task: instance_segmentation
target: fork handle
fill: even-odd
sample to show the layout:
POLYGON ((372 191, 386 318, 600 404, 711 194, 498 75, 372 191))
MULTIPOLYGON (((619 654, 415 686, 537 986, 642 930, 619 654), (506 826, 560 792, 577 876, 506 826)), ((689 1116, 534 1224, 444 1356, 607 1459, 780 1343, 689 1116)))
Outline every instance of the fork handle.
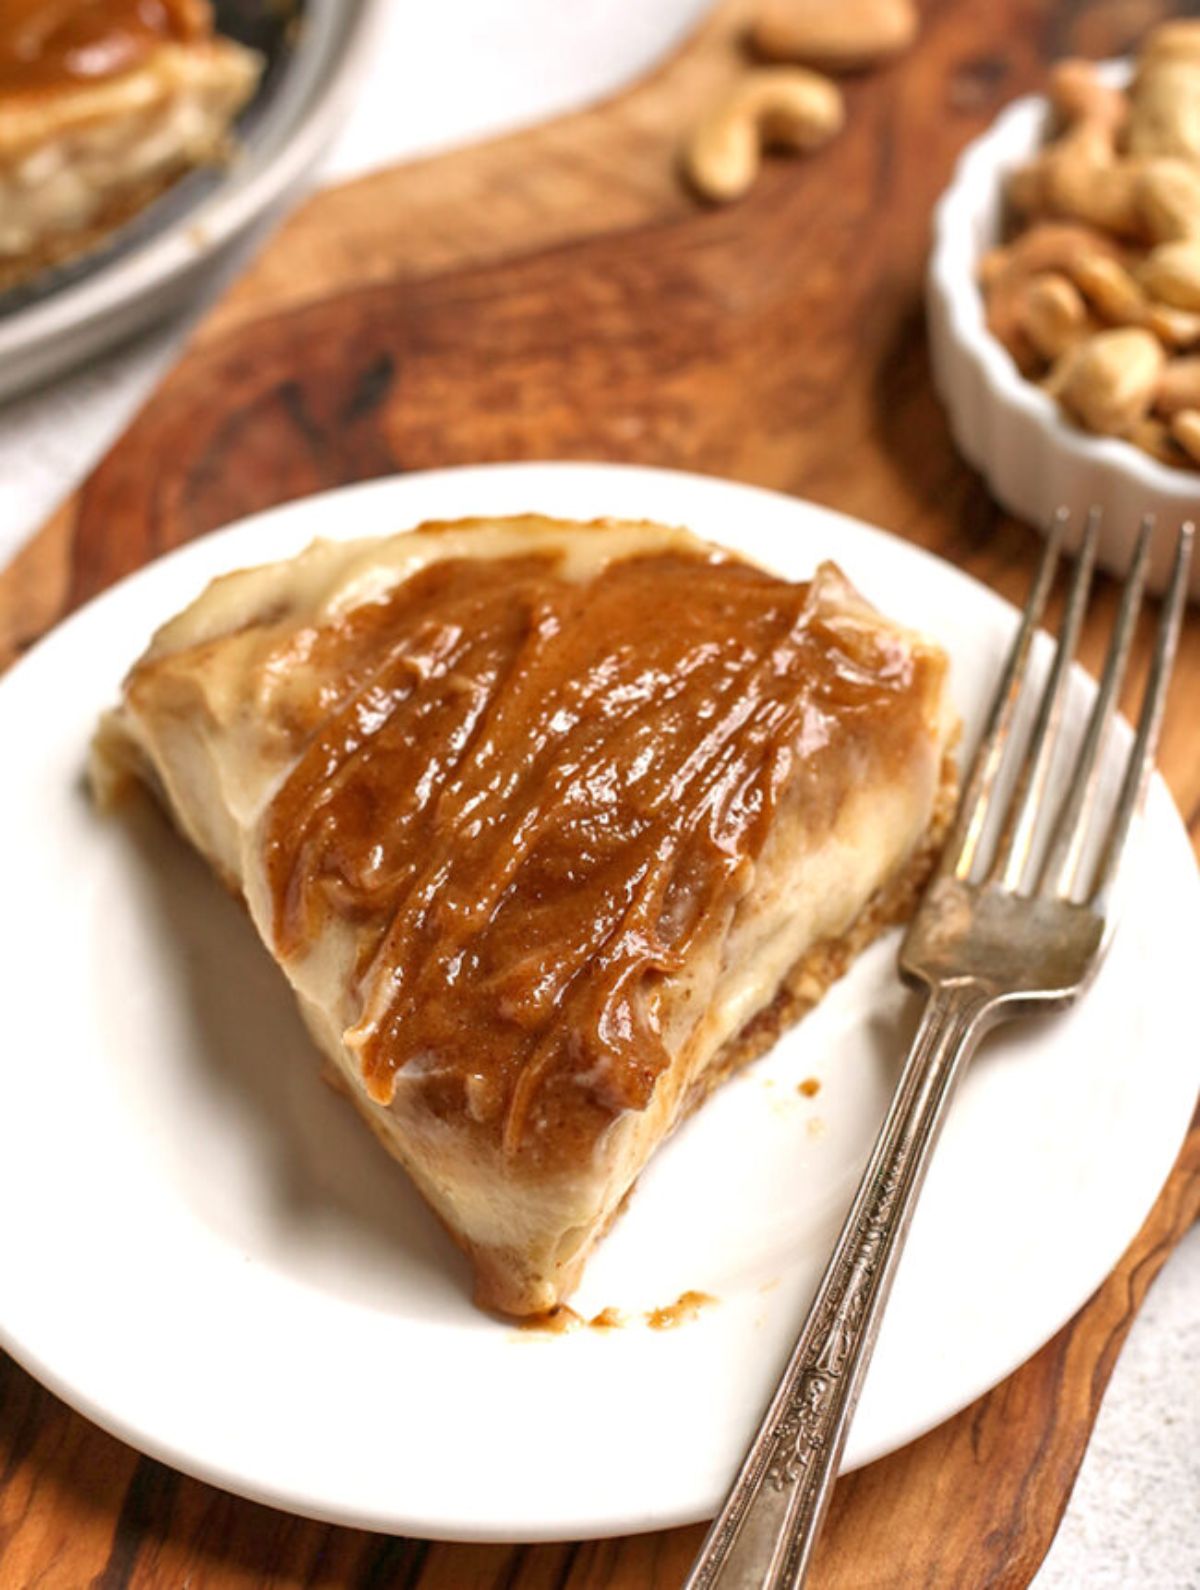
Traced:
POLYGON ((955 1081, 980 1036, 991 999, 974 984, 945 984, 932 989, 891 1105, 807 1319, 778 1388, 724 1506, 710 1530, 683 1590, 794 1590, 805 1580, 904 1240, 955 1081))

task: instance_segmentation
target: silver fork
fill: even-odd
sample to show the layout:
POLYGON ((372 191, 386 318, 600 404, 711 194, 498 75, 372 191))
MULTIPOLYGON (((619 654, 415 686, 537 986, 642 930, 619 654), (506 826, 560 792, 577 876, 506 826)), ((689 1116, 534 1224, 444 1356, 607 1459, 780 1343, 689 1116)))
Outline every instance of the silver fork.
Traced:
POLYGON ((729 1495, 706 1538, 684 1590, 793 1590, 805 1580, 907 1230, 956 1080, 984 1033, 1000 1022, 1069 1005, 1091 982, 1111 936, 1113 887, 1131 825, 1150 778, 1185 598, 1194 527, 1181 528, 1137 729, 1098 858, 1081 880, 1097 820, 1101 750, 1115 710, 1140 604, 1153 523, 1144 520, 1127 577, 1100 685, 1059 812, 1042 845, 1034 843, 1045 826, 1048 782, 1073 654, 1088 599, 1099 523, 1095 509, 1087 521, 1067 599, 1059 641, 1022 758, 1009 750, 1033 640, 1060 556, 1069 516, 1061 511, 1053 526, 938 868, 902 945, 901 975, 925 989, 928 1001, 886 1119, 793 1354, 729 1495), (999 823, 1001 773, 1008 762, 1019 762, 1015 782, 999 823))

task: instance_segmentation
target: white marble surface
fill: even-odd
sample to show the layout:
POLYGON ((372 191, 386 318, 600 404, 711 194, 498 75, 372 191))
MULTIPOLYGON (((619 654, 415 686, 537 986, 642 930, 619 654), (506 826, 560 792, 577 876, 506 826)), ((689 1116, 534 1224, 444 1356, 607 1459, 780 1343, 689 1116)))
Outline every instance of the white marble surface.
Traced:
MULTIPOLYGON (((421 7, 418 21, 408 4, 388 3, 372 68, 344 129, 321 167, 323 181, 532 121, 598 96, 635 74, 672 44, 704 7, 704 0, 513 0, 461 0, 457 6, 421 7)), ((1200 1231, 1194 1231, 1173 1256, 1139 1316, 1116 1368, 1080 1479, 1051 1552, 1036 1581, 1037 1590, 1200 1590, 1200 1231)), ((172 358, 185 328, 176 322, 36 395, 0 408, 0 563, 6 560, 116 435, 172 358)))

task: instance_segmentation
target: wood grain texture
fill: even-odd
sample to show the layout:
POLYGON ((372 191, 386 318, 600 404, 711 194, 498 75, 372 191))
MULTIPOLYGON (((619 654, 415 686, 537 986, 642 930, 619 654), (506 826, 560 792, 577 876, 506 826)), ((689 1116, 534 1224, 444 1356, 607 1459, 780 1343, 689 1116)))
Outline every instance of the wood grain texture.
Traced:
MULTIPOLYGON (((1019 600, 1038 544, 1033 532, 1000 514, 954 452, 930 383, 920 297, 930 209, 960 147, 1061 53, 1115 54, 1171 6, 1140 0, 1055 5, 1049 0, 929 0, 920 47, 899 64, 851 84, 847 132, 818 158, 772 164, 750 199, 725 212, 698 208, 679 185, 674 164, 681 132, 739 64, 736 37, 751 0, 726 0, 678 55, 634 89, 597 108, 486 146, 372 176, 307 201, 198 331, 186 356, 101 466, 0 579, 0 661, 13 658, 65 612, 157 553, 243 513, 345 481, 455 462, 542 457, 608 458, 693 468, 793 491, 885 525, 1019 600)), ((78 1418, 7 1359, 0 1361, 0 1586, 420 1586, 422 1590, 674 1590, 702 1533, 694 1528, 628 1540, 530 1548, 461 1547, 395 1540, 315 1524, 226 1496, 138 1455, 78 1418)), ((1026 1585, 1064 1509, 1111 1367, 1146 1288, 1200 1204, 1200 1127, 1195 1128, 1170 1184, 1120 1267, 1077 1318, 1005 1384, 919 1442, 841 1482, 813 1581, 823 1589, 1026 1585)), ((1200 755, 1193 711, 1173 712, 1161 764, 1196 840, 1200 838, 1200 755)), ((1185 629, 1175 707, 1200 693, 1200 622, 1185 629)), ((1084 661, 1095 666, 1115 600, 1106 586, 1083 643, 1084 661)))
MULTIPOLYGON (((366 1590, 678 1590, 704 1531, 694 1527, 621 1540, 524 1547, 461 1546, 395 1539, 318 1524, 230 1497, 138 1455, 71 1412, 7 1359, 0 1359, 0 1582, 7 1587, 91 1587, 95 1590, 226 1590, 230 1587, 355 1587, 366 1590)), ((840 1481, 811 1582, 820 1590, 911 1590, 915 1586, 1017 1590, 1029 1583, 1056 1529, 1114 1362, 1144 1294, 1175 1243, 1200 1212, 1200 1126, 1196 1128, 1160 1201, 1117 1270, 1078 1316, 1004 1384, 918 1442, 840 1481)))

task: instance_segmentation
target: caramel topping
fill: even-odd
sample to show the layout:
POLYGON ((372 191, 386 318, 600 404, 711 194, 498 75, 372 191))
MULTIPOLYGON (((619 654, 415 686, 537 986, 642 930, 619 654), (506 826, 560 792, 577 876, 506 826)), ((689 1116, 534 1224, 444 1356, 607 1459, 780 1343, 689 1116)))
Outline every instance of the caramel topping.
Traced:
POLYGON ((668 1062, 658 991, 704 933, 724 931, 781 798, 801 801, 809 833, 827 830, 856 775, 857 745, 892 721, 901 744, 917 711, 913 652, 877 626, 828 621, 808 584, 792 584, 725 555, 671 551, 613 561, 583 581, 566 578, 559 553, 436 561, 377 600, 294 636, 273 669, 310 668, 319 682, 311 718, 289 724, 299 756, 265 816, 265 857, 281 954, 302 955, 331 912, 353 921, 366 945, 359 967, 365 1010, 347 1040, 359 1053, 368 1090, 386 1103, 402 1071, 435 1114, 469 1119, 523 1153, 645 1105, 668 1062))
POLYGON ((93 82, 122 73, 138 65, 154 47, 167 42, 189 42, 212 35, 211 16, 206 0, 0 0, 0 96, 93 82))
POLYGON ((609 1305, 587 1320, 568 1304, 559 1304, 544 1312, 521 1319, 518 1328, 524 1331, 556 1335, 572 1334, 585 1328, 599 1332, 611 1332, 639 1322, 656 1331, 670 1330, 694 1321, 705 1308, 716 1304, 717 1299, 708 1293, 689 1289, 680 1295, 673 1303, 645 1311, 641 1316, 631 1316, 609 1305))

